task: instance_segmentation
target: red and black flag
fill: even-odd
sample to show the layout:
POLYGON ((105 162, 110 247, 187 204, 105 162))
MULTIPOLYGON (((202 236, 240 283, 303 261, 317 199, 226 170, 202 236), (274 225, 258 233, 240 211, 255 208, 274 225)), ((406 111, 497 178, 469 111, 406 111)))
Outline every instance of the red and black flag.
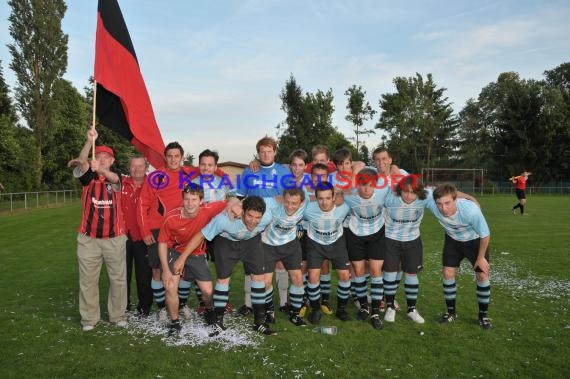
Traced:
POLYGON ((95 64, 94 75, 97 83, 96 104, 96 113, 101 124, 117 132, 129 140, 137 150, 144 155, 155 168, 164 167, 164 143, 153 112, 152 106, 138 63, 133 45, 117 0, 99 0, 96 39, 95 64))

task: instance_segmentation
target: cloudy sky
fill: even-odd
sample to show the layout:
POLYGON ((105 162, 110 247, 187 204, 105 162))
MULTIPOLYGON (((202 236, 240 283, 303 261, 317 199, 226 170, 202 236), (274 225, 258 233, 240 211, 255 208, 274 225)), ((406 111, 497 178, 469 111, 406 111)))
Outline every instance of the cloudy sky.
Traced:
MULTIPOLYGON (((276 135, 276 125, 285 119, 279 95, 291 73, 305 92, 332 89, 335 97, 334 125, 348 137, 353 135, 346 117, 346 89, 355 84, 362 86, 371 104, 377 109, 381 94, 394 91, 393 77, 432 73, 438 86, 447 88, 447 95, 457 113, 468 99, 477 96, 482 88, 496 79, 501 72, 516 71, 524 78, 541 79, 544 71, 570 60, 570 1, 544 1, 375 1, 295 0, 177 1, 119 0, 165 143, 176 139, 190 152, 196 155, 205 148, 218 149, 222 160, 246 162, 252 157, 256 140, 265 135, 276 135)), ((97 1, 69 0, 62 30, 69 35, 69 64, 65 77, 80 89, 86 86, 93 69, 97 1)), ((6 44, 10 42, 7 19, 10 9, 3 0, 0 4, 0 56, 5 77, 11 87, 15 78, 8 67, 10 59, 6 44)), ((380 135, 367 139, 367 145, 372 148, 379 142, 380 135)))

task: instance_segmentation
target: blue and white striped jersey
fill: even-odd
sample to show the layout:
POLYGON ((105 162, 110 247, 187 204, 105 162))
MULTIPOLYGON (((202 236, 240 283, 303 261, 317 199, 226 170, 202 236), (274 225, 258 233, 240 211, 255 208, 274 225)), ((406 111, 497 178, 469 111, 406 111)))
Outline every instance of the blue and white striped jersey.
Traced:
POLYGON ((453 215, 449 217, 443 216, 438 209, 434 201, 427 206, 445 230, 448 235, 455 240, 464 242, 480 238, 484 238, 490 235, 490 231, 486 221, 479 207, 471 201, 464 199, 457 199, 457 212, 453 215))
POLYGON ((297 224, 302 220, 305 209, 308 203, 307 198, 305 200, 294 214, 290 216, 286 212, 284 206, 281 204, 271 210, 272 217, 271 221, 262 234, 262 241, 266 244, 273 246, 281 246, 294 240, 297 238, 297 224))
POLYGON ((202 187, 204 191, 204 203, 208 203, 218 201, 225 200, 227 194, 231 189, 226 180, 222 180, 220 177, 212 175, 201 175, 191 181, 194 183, 202 187))
POLYGON ((202 233, 206 239, 211 241, 218 235, 219 235, 233 241, 247 240, 252 238, 261 233, 269 223, 271 220, 271 210, 266 210, 259 224, 253 231, 249 231, 243 222, 242 218, 231 220, 225 213, 221 213, 211 220, 211 222, 202 229, 202 233))
POLYGON ((339 239, 343 234, 343 222, 350 210, 349 206, 344 203, 339 206, 335 206, 330 212, 323 212, 320 208, 317 202, 311 202, 307 207, 304 213, 304 220, 307 221, 306 226, 307 234, 309 238, 318 243, 324 245, 330 245, 339 239))
POLYGON ((385 206, 385 237, 399 241, 411 241, 417 239, 420 235, 420 225, 426 208, 430 202, 434 202, 432 196, 432 189, 426 189, 427 195, 426 199, 422 200, 418 198, 410 204, 407 204, 391 190, 386 197, 385 206))
POLYGON ((371 198, 365 199, 356 194, 349 195, 345 195, 344 200, 351 210, 349 215, 347 227, 357 236, 364 236, 371 235, 379 231, 384 224, 384 219, 383 212, 385 199, 389 191, 386 187, 382 189, 375 189, 371 198))

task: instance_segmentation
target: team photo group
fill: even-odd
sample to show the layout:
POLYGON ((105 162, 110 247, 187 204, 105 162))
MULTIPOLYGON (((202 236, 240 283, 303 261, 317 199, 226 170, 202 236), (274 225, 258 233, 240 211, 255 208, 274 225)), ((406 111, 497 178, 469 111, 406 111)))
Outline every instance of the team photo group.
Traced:
POLYGON ((317 145, 309 152, 300 149, 290 152, 288 163, 275 163, 277 144, 272 137, 263 137, 256 144, 256 157, 232 183, 225 172, 217 167, 219 157, 217 151, 206 149, 199 154, 198 167, 184 166, 184 148, 176 142, 167 143, 164 152, 164 166, 150 172, 147 160, 142 156, 130 157, 127 176, 114 172, 115 153, 111 147, 96 144, 97 130, 90 129, 80 155, 68 163, 83 188, 82 200, 83 212, 77 238, 77 254, 79 269, 79 307, 82 329, 87 332, 94 329, 101 320, 99 301, 99 277, 104 263, 109 281, 107 308, 109 321, 118 327, 128 327, 130 317, 157 317, 169 338, 178 336, 183 322, 202 322, 213 339, 226 331, 224 316, 231 311, 252 320, 252 329, 264 335, 277 335, 276 312, 284 312, 295 327, 320 324, 324 314, 346 321, 362 322, 365 327, 382 330, 385 323, 395 323, 400 309, 396 296, 402 278, 405 298, 400 300, 407 322, 424 323, 418 298, 423 258, 420 224, 427 208, 445 231, 442 258, 442 313, 439 323, 454 323, 458 314, 455 303, 457 288, 455 276, 462 260, 467 259, 473 268, 478 312, 472 319, 485 331, 493 328, 487 312, 490 300, 489 262, 490 231, 477 200, 446 183, 431 187, 423 183, 420 175, 411 174, 396 165, 387 149, 379 147, 372 152, 373 168, 352 159, 351 150, 342 148, 330 154, 327 146, 317 145), (244 304, 234 311, 230 301, 231 277, 238 262, 244 265, 244 304), (332 270, 336 271, 336 298, 331 298, 332 270), (131 277, 136 283, 136 296, 131 293, 131 277), (192 317, 194 311, 201 315, 199 319, 192 317))

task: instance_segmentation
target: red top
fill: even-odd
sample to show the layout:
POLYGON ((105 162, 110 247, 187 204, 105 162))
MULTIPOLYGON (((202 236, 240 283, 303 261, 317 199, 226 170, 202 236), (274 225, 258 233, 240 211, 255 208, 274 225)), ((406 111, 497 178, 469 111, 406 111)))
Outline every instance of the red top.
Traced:
MULTIPOLYGON (((336 166, 333 161, 328 161, 327 163, 328 173, 332 173, 336 171, 337 170, 336 166)), ((313 164, 315 163, 311 162, 306 165, 305 172, 310 174, 313 166, 315 165, 313 164)))
MULTIPOLYGON (((132 177, 126 176, 122 178, 122 184, 121 201, 122 209, 125 219, 125 228, 127 234, 132 241, 138 241, 142 240, 142 237, 137 220, 137 212, 142 186, 144 182, 137 186, 132 177)), ((145 180, 146 182, 146 175, 145 180)))
MULTIPOLYGON (((147 175, 147 179, 143 185, 140 196, 140 200, 137 213, 137 221, 143 238, 150 235, 152 230, 161 228, 164 216, 172 209, 180 207, 182 203, 182 190, 185 184, 186 184, 199 175, 199 168, 192 166, 183 166, 179 169, 174 171, 164 168, 155 171, 147 175)), ((218 169, 214 175, 221 176, 227 175, 223 170, 218 169)))
POLYGON ((82 201, 83 213, 81 223, 79 228, 79 232, 93 238, 107 239, 123 235, 125 234, 124 227, 124 220, 122 212, 120 191, 113 188, 120 188, 120 182, 114 185, 106 180, 105 176, 100 176, 95 173, 89 168, 79 179, 83 186, 82 197, 82 201))
MULTIPOLYGON (((187 218, 183 217, 183 207, 173 209, 166 215, 158 238, 158 242, 166 243, 168 247, 175 250, 180 253, 183 253, 186 246, 192 237, 197 233, 201 231, 203 227, 209 223, 211 219, 224 210, 228 201, 219 201, 202 205, 199 210, 196 216, 192 218, 187 218)), ((205 255, 205 241, 191 254, 194 255, 205 255)))
POLYGON ((515 188, 521 190, 525 190, 526 186, 526 181, 527 179, 523 176, 518 176, 516 177, 515 178, 516 182, 515 183, 515 188))

